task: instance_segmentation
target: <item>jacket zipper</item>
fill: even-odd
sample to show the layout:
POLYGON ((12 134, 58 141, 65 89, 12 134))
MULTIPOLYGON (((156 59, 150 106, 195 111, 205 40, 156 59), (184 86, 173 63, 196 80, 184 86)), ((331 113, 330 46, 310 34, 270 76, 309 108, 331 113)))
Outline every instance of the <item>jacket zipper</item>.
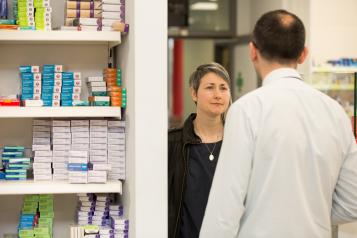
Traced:
MULTIPOLYGON (((183 156, 184 160, 184 168, 183 181, 181 190, 180 199, 179 207, 177 215, 176 223, 174 233, 174 238, 178 237, 177 236, 178 225, 180 218, 180 213, 182 205, 183 196, 183 192, 186 178, 187 166, 187 160, 188 156, 187 156, 189 152, 187 148, 187 154, 185 158, 185 155, 183 156)), ((184 144, 183 155, 185 150, 185 149, 188 143, 184 144)))

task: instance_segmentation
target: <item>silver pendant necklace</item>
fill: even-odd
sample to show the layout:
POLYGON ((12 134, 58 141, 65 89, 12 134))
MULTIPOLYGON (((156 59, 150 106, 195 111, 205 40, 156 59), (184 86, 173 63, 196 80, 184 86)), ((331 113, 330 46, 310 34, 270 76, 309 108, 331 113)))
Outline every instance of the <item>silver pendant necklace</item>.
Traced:
MULTIPOLYGON (((213 161, 215 158, 213 154, 214 151, 217 144, 217 142, 215 142, 212 151, 211 151, 206 143, 203 143, 208 151, 209 152, 209 156, 208 157, 210 161, 213 161)), ((196 129, 197 133, 201 139, 201 143, 202 141, 202 135, 199 131, 196 125, 196 129)), ((219 137, 217 134, 217 141, 219 137)))
POLYGON ((214 155, 212 154, 210 154, 209 159, 212 161, 214 159, 214 155))
POLYGON ((214 147, 213 147, 212 151, 210 151, 208 145, 205 143, 203 143, 207 149, 209 153, 210 153, 208 158, 209 158, 210 161, 213 161, 215 157, 214 157, 213 153, 217 144, 217 143, 218 142, 214 143, 214 147))

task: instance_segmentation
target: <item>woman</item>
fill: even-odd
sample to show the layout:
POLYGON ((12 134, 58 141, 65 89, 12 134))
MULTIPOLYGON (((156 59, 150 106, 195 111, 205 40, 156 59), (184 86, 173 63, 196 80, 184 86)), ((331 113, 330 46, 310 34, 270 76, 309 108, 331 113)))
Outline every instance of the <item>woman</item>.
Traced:
POLYGON ((212 181, 216 166, 223 136, 224 116, 231 101, 230 86, 230 79, 226 70, 220 65, 216 63, 200 65, 192 74, 189 82, 192 99, 196 105, 196 113, 191 114, 186 120, 182 128, 169 131, 168 140, 168 170, 169 202, 168 206, 169 214, 169 219, 168 223, 169 231, 168 238, 198 238, 204 214, 212 181))

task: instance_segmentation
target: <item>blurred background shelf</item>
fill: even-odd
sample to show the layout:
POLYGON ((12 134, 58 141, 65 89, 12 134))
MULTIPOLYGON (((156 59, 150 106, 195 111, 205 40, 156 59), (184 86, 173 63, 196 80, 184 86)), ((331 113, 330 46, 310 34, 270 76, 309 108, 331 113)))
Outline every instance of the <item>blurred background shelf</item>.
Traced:
POLYGON ((41 181, 25 180, 23 181, 0 181, 0 195, 12 195, 35 194, 65 194, 88 193, 122 193, 122 185, 121 181, 109 181, 104 184, 70 184, 66 181, 41 181))

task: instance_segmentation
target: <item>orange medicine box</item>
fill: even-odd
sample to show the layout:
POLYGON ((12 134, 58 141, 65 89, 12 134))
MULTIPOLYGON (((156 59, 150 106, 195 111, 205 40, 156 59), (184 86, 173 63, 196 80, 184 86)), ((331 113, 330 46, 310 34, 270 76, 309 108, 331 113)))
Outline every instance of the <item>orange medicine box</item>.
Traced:
POLYGON ((116 106, 121 107, 122 106, 121 102, 120 104, 115 103, 111 103, 111 106, 116 106))
POLYGON ((115 68, 106 68, 103 70, 103 74, 107 74, 111 73, 111 74, 115 73, 116 75, 117 69, 115 68))
POLYGON ((118 92, 112 91, 114 92, 110 92, 109 95, 112 97, 120 97, 121 99, 122 95, 122 92, 118 92))
POLYGON ((107 82, 107 86, 109 87, 114 86, 118 86, 116 82, 107 82))
POLYGON ((112 92, 122 92, 122 88, 118 86, 110 86, 110 88, 109 86, 107 91, 112 92))
POLYGON ((115 73, 105 73, 104 76, 104 78, 108 79, 109 78, 115 78, 116 79, 117 78, 117 74, 115 73))
POLYGON ((121 106, 122 105, 122 101, 121 98, 115 97, 111 97, 111 105, 114 106, 121 106))
POLYGON ((108 82, 115 82, 118 80, 115 78, 105 78, 105 81, 108 82))

